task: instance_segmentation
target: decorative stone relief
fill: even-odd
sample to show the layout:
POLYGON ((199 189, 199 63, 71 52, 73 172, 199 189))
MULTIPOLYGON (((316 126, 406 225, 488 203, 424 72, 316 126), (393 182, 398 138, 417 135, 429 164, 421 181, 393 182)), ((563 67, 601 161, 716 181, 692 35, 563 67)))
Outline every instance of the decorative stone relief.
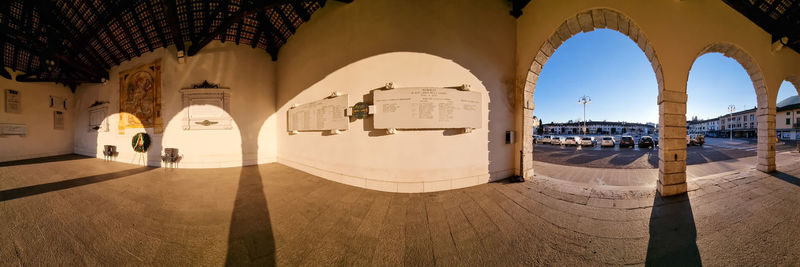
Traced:
POLYGON ((230 115, 230 88, 222 88, 215 84, 211 84, 207 82, 195 85, 191 88, 185 88, 180 90, 185 114, 183 118, 183 130, 225 130, 232 129, 232 123, 233 119, 230 115))

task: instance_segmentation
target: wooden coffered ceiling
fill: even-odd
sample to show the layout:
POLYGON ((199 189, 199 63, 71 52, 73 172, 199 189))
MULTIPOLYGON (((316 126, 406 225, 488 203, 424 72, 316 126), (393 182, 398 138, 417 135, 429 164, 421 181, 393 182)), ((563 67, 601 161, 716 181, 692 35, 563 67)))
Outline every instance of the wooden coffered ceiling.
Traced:
POLYGON ((772 42, 780 42, 785 46, 789 47, 800 54, 800 0, 724 0, 724 2, 749 19, 764 30, 772 35, 772 42))
MULTIPOLYGON (((279 49, 304 22, 308 21, 313 13, 325 5, 327 0, 1 0, 0 5, 0 58, 2 66, 25 73, 16 77, 19 82, 58 82, 74 88, 77 84, 99 82, 103 79, 108 79, 108 71, 111 67, 161 47, 176 45, 179 56, 184 55, 192 56, 213 40, 247 45, 263 49, 276 59, 279 49)), ((11 75, 3 68, 0 75, 11 80, 11 75)), ((353 0, 338 0, 347 3, 353 0)))

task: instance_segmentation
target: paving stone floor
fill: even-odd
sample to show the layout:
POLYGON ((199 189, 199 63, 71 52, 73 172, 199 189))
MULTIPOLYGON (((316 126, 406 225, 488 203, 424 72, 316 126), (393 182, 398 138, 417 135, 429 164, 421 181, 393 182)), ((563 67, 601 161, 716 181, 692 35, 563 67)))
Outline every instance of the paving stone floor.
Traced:
POLYGON ((416 194, 387 193, 357 188, 319 178, 279 164, 219 169, 159 169, 73 156, 0 164, 0 253, 1 265, 157 265, 161 266, 278 265, 463 265, 476 266, 513 265, 621 265, 666 264, 730 266, 735 265, 800 265, 800 160, 784 160, 777 173, 767 174, 750 169, 692 179, 689 193, 679 197, 659 198, 650 190, 591 189, 560 180, 543 178, 523 183, 492 183, 451 191, 416 194))

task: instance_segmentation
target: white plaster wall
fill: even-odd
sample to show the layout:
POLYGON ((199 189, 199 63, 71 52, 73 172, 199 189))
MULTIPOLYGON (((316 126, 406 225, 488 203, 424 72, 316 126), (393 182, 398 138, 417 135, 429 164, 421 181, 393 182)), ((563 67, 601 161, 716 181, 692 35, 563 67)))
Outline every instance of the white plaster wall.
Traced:
POLYGON ((465 1, 388 0, 384 1, 355 1, 349 4, 330 1, 299 29, 281 49, 278 62, 277 130, 279 162, 328 179, 356 186, 385 191, 408 192, 436 191, 470 186, 513 175, 513 145, 504 144, 505 131, 514 129, 513 91, 514 41, 514 18, 507 14, 509 9, 504 1, 465 1), (373 130, 371 118, 350 122, 350 130, 335 136, 319 132, 303 132, 291 136, 286 130, 286 114, 289 106, 322 99, 336 90, 350 95, 350 106, 371 97, 370 91, 383 86, 390 81, 401 87, 429 86, 440 87, 470 84, 473 90, 483 94, 483 127, 467 134, 457 134, 456 130, 399 131, 396 135, 385 135, 383 130, 373 130))
POLYGON ((174 45, 167 49, 161 48, 111 68, 109 81, 103 84, 90 84, 80 86, 77 91, 75 130, 75 152, 82 155, 102 157, 103 145, 116 145, 119 152, 118 162, 139 163, 131 146, 131 137, 143 129, 129 129, 121 136, 118 131, 119 111, 119 72, 160 59, 162 66, 162 115, 165 131, 161 134, 154 134, 153 129, 145 129, 152 137, 152 145, 147 156, 147 165, 161 166, 160 155, 166 147, 178 148, 184 157, 179 166, 186 168, 204 168, 227 167, 274 162, 276 157, 275 120, 275 64, 267 53, 261 49, 214 41, 196 55, 188 58, 184 64, 177 64, 174 45), (231 89, 230 115, 234 118, 233 130, 201 130, 185 131, 182 126, 184 113, 180 90, 205 80, 231 89), (109 131, 97 133, 88 129, 88 107, 96 101, 109 101, 109 131))
POLYGON ((0 136, 0 162, 65 154, 72 154, 73 132, 74 96, 68 87, 51 83, 22 83, 0 77, 0 89, 2 95, 0 105, 0 123, 27 124, 27 136, 0 136), (66 98, 68 106, 64 113, 64 130, 55 130, 53 126, 54 114, 55 109, 49 107, 50 95, 66 98), (5 89, 13 89, 21 92, 22 114, 5 113, 5 89))

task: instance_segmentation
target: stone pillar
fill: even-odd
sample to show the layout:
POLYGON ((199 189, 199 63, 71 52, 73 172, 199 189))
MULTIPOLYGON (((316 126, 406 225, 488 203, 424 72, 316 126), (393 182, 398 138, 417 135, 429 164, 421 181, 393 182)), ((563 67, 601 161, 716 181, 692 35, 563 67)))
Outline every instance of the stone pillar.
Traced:
POLYGON ((770 108, 766 100, 767 97, 760 97, 759 100, 757 112, 757 138, 758 142, 757 147, 757 170, 764 172, 772 172, 776 170, 775 155, 776 132, 775 128, 776 112, 774 107, 770 108), (761 103, 764 98, 765 103, 761 103))
POLYGON ((686 108, 687 94, 683 92, 661 90, 658 98, 659 110, 659 179, 657 185, 657 190, 661 196, 668 196, 680 194, 687 192, 686 175, 686 108))
POLYGON ((522 139, 522 160, 520 168, 522 168, 522 176, 526 179, 530 179, 534 176, 533 159, 533 135, 535 134, 533 114, 534 108, 534 101, 535 79, 538 78, 538 73, 529 72, 524 88, 522 91, 523 107, 523 116, 522 121, 523 127, 521 141, 522 139))

